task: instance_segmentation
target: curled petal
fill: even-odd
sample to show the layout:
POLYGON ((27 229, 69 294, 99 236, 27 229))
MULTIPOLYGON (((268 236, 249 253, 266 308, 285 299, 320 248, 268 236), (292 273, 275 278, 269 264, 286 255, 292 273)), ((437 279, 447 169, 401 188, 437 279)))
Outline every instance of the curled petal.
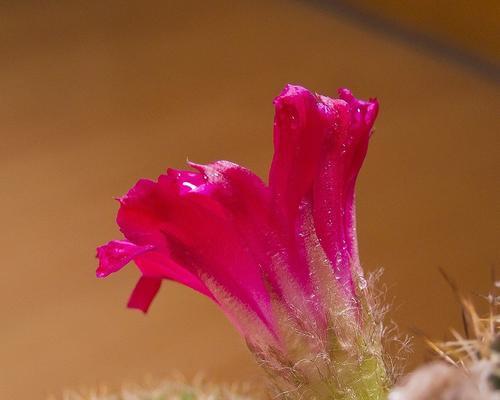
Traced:
POLYGON ((318 170, 318 160, 323 142, 328 130, 331 130, 335 117, 327 107, 322 107, 316 96, 306 89, 299 86, 287 85, 281 94, 275 100, 274 143, 275 151, 269 175, 269 185, 277 204, 281 207, 289 220, 294 221, 297 216, 300 204, 304 196, 310 191, 318 170))
POLYGON ((274 132, 275 152, 270 172, 270 186, 276 205, 281 208, 286 215, 291 233, 300 235, 311 234, 311 232, 302 232, 299 225, 300 215, 312 215, 314 223, 314 231, 330 263, 339 282, 351 295, 354 291, 353 273, 360 273, 355 228, 354 201, 354 187, 356 178, 366 153, 368 141, 378 108, 378 103, 374 99, 367 102, 355 99, 346 88, 339 91, 340 99, 333 99, 323 96, 319 96, 301 87, 288 85, 275 101, 276 111, 274 132), (303 208, 311 208, 306 212, 303 208))
MULTIPOLYGON (((154 280, 169 279, 185 285, 211 298, 213 296, 201 280, 181 266, 177 264, 165 254, 154 250, 154 246, 148 245, 138 246, 128 241, 120 241, 112 241, 105 245, 98 247, 97 252, 97 256, 99 259, 99 266, 96 272, 97 277, 103 278, 114 272, 119 270, 132 261, 134 261, 142 272, 144 278, 148 284, 139 282, 136 290, 139 294, 133 293, 132 298, 132 304, 146 304, 144 303, 137 303, 134 299, 147 297, 144 293, 144 288, 149 288, 154 286, 150 283, 154 280), (152 278, 150 282, 145 278, 152 278)), ((148 306, 153 299, 157 291, 156 289, 148 298, 148 306)), ((130 307, 133 308, 140 308, 145 312, 146 310, 140 307, 130 307)))
POLYGON ((350 109, 351 125, 352 130, 360 132, 359 134, 366 134, 370 135, 373 125, 378 114, 379 106, 377 99, 373 98, 368 101, 359 100, 352 95, 351 91, 345 88, 343 88, 338 90, 339 98, 343 100, 348 104, 350 109))
POLYGON ((136 257, 147 252, 152 250, 153 246, 149 245, 139 246, 129 241, 119 240, 111 241, 105 245, 101 246, 97 248, 97 257, 99 260, 99 265, 96 271, 96 276, 102 278, 121 269, 122 268, 136 257))

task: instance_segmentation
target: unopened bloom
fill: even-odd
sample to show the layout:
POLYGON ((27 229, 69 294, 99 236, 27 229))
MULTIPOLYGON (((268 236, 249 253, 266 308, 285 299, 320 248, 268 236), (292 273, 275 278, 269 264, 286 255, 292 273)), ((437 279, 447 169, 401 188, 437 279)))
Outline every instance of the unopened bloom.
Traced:
POLYGON ((245 338, 264 366, 278 369, 287 365, 280 373, 301 376, 308 382, 315 382, 313 392, 322 393, 327 389, 346 399, 361 392, 348 391, 358 384, 350 372, 332 371, 331 359, 342 360, 345 368, 377 375, 373 381, 384 379, 376 346, 364 337, 373 334, 363 293, 366 284, 359 261, 356 231, 354 196, 355 182, 366 153, 378 107, 377 100, 364 101, 356 99, 347 88, 339 90, 339 98, 335 99, 315 94, 300 86, 288 85, 275 100, 274 142, 275 150, 267 185, 251 171, 228 161, 219 161, 206 165, 190 163, 191 171, 169 169, 155 181, 142 179, 120 200, 117 222, 125 239, 110 242, 98 248, 99 267, 96 276, 105 277, 134 260, 142 275, 129 300, 129 306, 146 311, 164 280, 173 280, 190 287, 216 302, 245 338), (314 376, 313 370, 331 376, 332 382, 324 382, 330 378, 314 376), (316 367, 297 365, 304 360, 316 367))

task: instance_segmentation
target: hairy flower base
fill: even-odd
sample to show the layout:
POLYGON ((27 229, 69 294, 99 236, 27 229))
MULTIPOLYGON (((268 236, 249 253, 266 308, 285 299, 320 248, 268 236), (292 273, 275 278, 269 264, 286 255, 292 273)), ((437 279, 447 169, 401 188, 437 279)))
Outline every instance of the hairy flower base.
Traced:
POLYGON ((282 321, 289 329, 289 348, 296 351, 283 351, 270 347, 263 349, 248 343, 249 347, 256 357, 258 362, 270 378, 276 397, 286 399, 382 400, 387 398, 387 392, 394 382, 397 372, 394 368, 394 360, 389 360, 384 346, 394 338, 384 328, 383 320, 386 310, 382 303, 383 297, 376 289, 376 282, 380 274, 369 275, 368 282, 363 281, 362 288, 357 285, 358 296, 363 300, 361 305, 363 325, 361 327, 352 320, 353 310, 348 308, 339 309, 337 301, 329 310, 328 336, 326 341, 308 331, 303 331, 293 320, 282 321))
POLYGON ((285 399, 327 399, 350 400, 381 400, 386 398, 390 382, 387 376, 383 362, 376 354, 361 354, 355 351, 351 353, 346 349, 338 350, 339 349, 323 354, 316 354, 314 358, 305 358, 294 362, 286 358, 282 358, 280 354, 269 352, 260 354, 259 362, 269 375, 274 386, 273 390, 278 397, 285 399))

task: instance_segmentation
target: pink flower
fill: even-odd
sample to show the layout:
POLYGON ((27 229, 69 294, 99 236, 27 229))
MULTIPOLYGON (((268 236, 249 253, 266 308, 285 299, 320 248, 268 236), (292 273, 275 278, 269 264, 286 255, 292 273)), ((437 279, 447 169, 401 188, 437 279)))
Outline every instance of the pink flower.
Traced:
POLYGON ((218 304, 252 346, 285 347, 289 341, 291 324, 324 339, 329 335, 331 306, 345 307, 352 321, 359 324, 359 289, 363 283, 356 238, 354 195, 355 181, 366 153, 369 138, 378 109, 377 100, 359 101, 346 89, 340 89, 338 99, 317 95, 300 86, 288 85, 275 100, 274 144, 275 152, 269 175, 269 186, 247 169, 227 161, 218 161, 208 165, 190 164, 192 171, 169 170, 155 181, 142 179, 121 199, 117 222, 126 239, 111 242, 96 249, 99 262, 97 277, 105 277, 134 261, 142 274, 127 305, 146 311, 165 279, 179 282, 205 295, 218 304))

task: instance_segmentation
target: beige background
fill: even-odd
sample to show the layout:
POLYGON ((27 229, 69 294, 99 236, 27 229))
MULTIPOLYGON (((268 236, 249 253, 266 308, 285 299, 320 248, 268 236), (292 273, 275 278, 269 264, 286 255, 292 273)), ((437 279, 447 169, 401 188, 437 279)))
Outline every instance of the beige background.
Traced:
MULTIPOLYGON (((24 2, 20 5, 2 5, 0 20, 0 207, 2 264, 0 271, 0 399, 41 399, 64 388, 143 379, 148 373, 160 378, 176 370, 189 376, 201 370, 214 380, 259 379, 258 371, 241 340, 213 304, 176 284, 165 284, 147 317, 124 308, 138 273, 132 267, 106 280, 95 280, 95 246, 118 236, 114 221, 117 205, 111 197, 122 194, 140 177, 157 177, 167 166, 182 167, 186 157, 198 162, 228 158, 251 168, 265 178, 272 152, 272 100, 287 82, 299 83, 331 96, 339 86, 351 87, 359 97, 378 96, 382 109, 358 188, 359 228, 361 255, 366 270, 385 267, 384 282, 395 305, 391 315, 405 333, 416 328, 441 339, 451 325, 459 326, 458 309, 437 268, 445 268, 465 290, 484 294, 490 284, 489 269, 498 265, 498 110, 500 105, 498 87, 490 77, 481 75, 472 67, 454 64, 444 57, 335 14, 335 9, 296 1, 120 2, 111 0, 100 2, 24 2)), ((470 24, 472 33, 497 45, 490 31, 480 33, 470 24)), ((411 365, 421 361, 425 353, 418 341, 411 365)), ((456 44, 463 44, 463 32, 449 28, 456 44)), ((486 61, 495 61, 494 50, 479 51, 486 61)))
POLYGON ((434 42, 448 46, 455 49, 460 49, 471 58, 477 57, 492 64, 500 65, 500 36, 498 20, 500 13, 500 2, 493 0, 481 0, 477 1, 463 0, 424 0, 412 1, 390 0, 375 1, 369 0, 354 0, 336 1, 326 0, 322 3, 350 5, 350 9, 357 10, 359 14, 380 18, 393 27, 402 27, 427 39, 434 39, 434 42))

